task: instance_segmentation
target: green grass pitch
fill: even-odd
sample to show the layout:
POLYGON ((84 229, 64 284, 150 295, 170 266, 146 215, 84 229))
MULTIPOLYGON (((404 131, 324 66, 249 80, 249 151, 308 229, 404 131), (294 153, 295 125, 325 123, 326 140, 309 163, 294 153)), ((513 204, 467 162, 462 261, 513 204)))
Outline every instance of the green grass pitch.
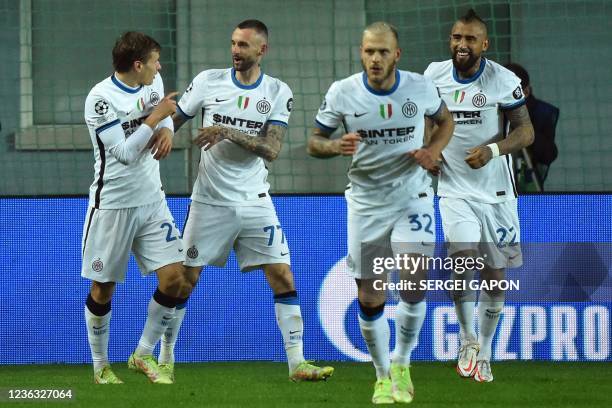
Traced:
MULTIPOLYGON (((93 385, 91 367, 83 365, 42 365, 0 366, 0 389, 5 395, 8 388, 31 389, 42 388, 73 389, 75 401, 41 403, 0 401, 0 407, 38 406, 99 407, 135 407, 142 408, 165 407, 354 407, 369 406, 374 378, 374 370, 370 363, 331 363, 336 369, 333 377, 324 383, 293 383, 288 380, 286 364, 266 362, 220 363, 176 364, 176 384, 168 386, 153 385, 141 374, 129 371, 124 363, 113 363, 114 371, 126 384, 115 386, 93 385)), ((411 369, 416 395, 412 406, 425 407, 612 407, 612 363, 501 362, 492 364, 495 382, 487 384, 479 384, 472 380, 458 378, 453 363, 430 363, 416 362, 411 369)))

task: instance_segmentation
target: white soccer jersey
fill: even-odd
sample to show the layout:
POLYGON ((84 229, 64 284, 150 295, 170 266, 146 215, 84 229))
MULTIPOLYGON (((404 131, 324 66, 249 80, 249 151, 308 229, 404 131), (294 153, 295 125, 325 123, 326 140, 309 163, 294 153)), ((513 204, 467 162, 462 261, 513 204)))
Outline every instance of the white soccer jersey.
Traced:
POLYGON ((134 163, 127 165, 120 163, 108 150, 109 146, 105 146, 99 135, 114 126, 121 126, 126 138, 136 131, 164 96, 163 80, 158 73, 150 86, 143 85, 137 88, 132 88, 121 82, 113 75, 94 86, 86 98, 84 116, 94 148, 95 166, 94 181, 90 188, 89 200, 90 206, 100 209, 115 209, 135 207, 155 202, 165 197, 160 179, 159 162, 155 160, 148 150, 143 151, 140 156, 134 163))
POLYGON ((346 196, 351 210, 364 214, 395 211, 404 208, 409 204, 407 200, 429 192, 431 180, 425 170, 406 154, 410 151, 423 147, 424 123, 424 115, 432 116, 438 112, 442 102, 432 82, 419 74, 405 71, 396 70, 396 82, 392 89, 382 92, 377 91, 368 86, 366 73, 362 72, 333 83, 329 89, 316 117, 316 125, 328 132, 332 132, 342 124, 347 132, 356 132, 361 135, 362 141, 353 157, 348 173, 350 184, 346 196))
MULTIPOLYGON (((202 126, 207 127, 215 125, 223 126, 241 131, 257 138, 267 124, 287 126, 293 102, 293 97, 290 89, 285 83, 262 72, 257 81, 251 85, 243 85, 236 79, 234 68, 205 70, 196 76, 179 101, 178 106, 182 114, 191 119, 202 110, 202 126)), ((268 173, 262 158, 229 140, 223 140, 207 151, 202 149, 198 175, 193 189, 192 200, 210 204, 223 205, 253 205, 268 193, 269 187, 267 180, 268 173)))
POLYGON ((473 77, 468 79, 459 79, 453 65, 452 60, 431 63, 424 74, 434 82, 453 117, 455 122, 455 132, 443 152, 444 163, 438 185, 438 196, 460 198, 486 203, 498 203, 517 197, 512 170, 512 159, 510 155, 495 157, 481 169, 473 169, 464 161, 468 149, 498 141, 504 137, 503 115, 501 110, 516 108, 526 102, 520 85, 520 79, 513 73, 495 62, 482 58, 480 68, 473 77))

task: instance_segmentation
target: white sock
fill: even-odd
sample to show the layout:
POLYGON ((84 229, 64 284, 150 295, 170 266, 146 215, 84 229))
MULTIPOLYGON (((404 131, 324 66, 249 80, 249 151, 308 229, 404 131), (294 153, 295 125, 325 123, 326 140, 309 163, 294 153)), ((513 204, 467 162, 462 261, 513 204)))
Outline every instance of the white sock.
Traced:
POLYGON ((390 340, 390 327, 386 317, 383 311, 380 315, 373 317, 368 317, 360 313, 358 319, 362 335, 366 343, 374 365, 378 379, 389 378, 390 360, 389 342, 390 340))
POLYGON ((171 364, 175 363, 174 350, 180 328, 182 324, 186 311, 186 307, 179 308, 177 305, 173 319, 167 327, 161 338, 160 351, 158 362, 160 364, 171 364))
POLYGON ((154 298, 151 298, 148 307, 148 313, 146 322, 142 334, 135 352, 135 354, 140 356, 147 355, 152 355, 154 348, 161 338, 170 322, 174 318, 175 308, 171 308, 165 307, 156 302, 154 298))
POLYGON ((481 290, 478 304, 479 322, 479 337, 480 351, 478 355, 478 360, 485 360, 490 361, 491 358, 493 337, 497 327, 500 315, 503 309, 504 301, 504 295, 492 297, 486 291, 481 290))
MULTIPOLYGON (((460 328, 460 342, 462 346, 470 342, 476 342, 477 338, 474 323, 474 311, 476 300, 476 295, 475 291, 465 288, 467 289, 455 294, 454 295, 454 304, 456 313, 460 328)), ((466 271, 465 273, 460 275, 453 272, 453 279, 463 281, 466 287, 474 277, 474 271, 466 271)))
POLYGON ((395 319, 396 337, 396 342, 393 360, 394 363, 406 366, 410 364, 411 351, 416 347, 420 331, 424 321, 426 312, 426 302, 422 301, 417 303, 407 303, 401 300, 397 306, 395 319))
POLYGON ((108 348, 110 332, 110 323, 112 311, 103 316, 94 315, 85 305, 85 316, 88 338, 88 342, 90 347, 93 363, 94 371, 98 370, 104 366, 109 364, 108 359, 108 348))
POLYGON ((288 304, 291 303, 297 303, 297 296, 290 298, 275 299, 275 312, 277 323, 282 335, 288 362, 289 372, 292 373, 296 367, 304 361, 303 348, 303 321, 299 304, 288 304))
POLYGON ((455 309, 458 320, 460 327, 460 342, 462 346, 470 342, 475 342, 477 338, 474 325, 474 310, 475 302, 470 302, 460 301, 455 303, 455 309))

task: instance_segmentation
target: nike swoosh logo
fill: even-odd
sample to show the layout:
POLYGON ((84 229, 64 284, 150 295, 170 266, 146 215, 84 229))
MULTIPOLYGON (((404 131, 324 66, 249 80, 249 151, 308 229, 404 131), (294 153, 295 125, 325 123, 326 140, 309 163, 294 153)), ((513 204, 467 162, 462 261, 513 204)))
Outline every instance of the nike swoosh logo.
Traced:
POLYGON ((288 252, 285 253, 281 252, 281 256, 285 256, 288 255, 288 252))
POLYGON ((355 117, 357 118, 362 116, 368 113, 366 111, 365 113, 357 114, 359 113, 354 113, 354 117, 355 117))
POLYGON ((516 256, 509 256, 508 259, 511 260, 515 259, 518 255, 514 255, 516 256))
POLYGON ((297 331, 290 331, 289 334, 293 334, 298 333, 301 331, 299 330, 297 331))
POLYGON ((471 373, 473 368, 474 360, 472 359, 471 361, 470 359, 470 363, 466 370, 466 371, 471 373))
POLYGON ((93 326, 94 331, 95 330, 98 330, 103 328, 107 325, 105 324, 99 327, 93 326))
POLYGON ((183 252, 183 249, 180 249, 177 251, 182 252, 183 252))
POLYGON ((169 320, 173 319, 173 317, 162 316, 163 320, 169 320))
POLYGON ((223 102, 228 100, 230 99, 220 99, 216 98, 215 101, 215 102, 220 103, 218 102, 223 102))

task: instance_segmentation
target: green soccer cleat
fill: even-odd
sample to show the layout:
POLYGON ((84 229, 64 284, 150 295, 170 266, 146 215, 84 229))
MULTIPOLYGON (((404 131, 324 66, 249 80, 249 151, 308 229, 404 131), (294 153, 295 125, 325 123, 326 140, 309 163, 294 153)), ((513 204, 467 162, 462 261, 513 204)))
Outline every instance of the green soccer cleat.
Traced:
POLYGON ((302 381, 318 381, 325 380, 331 376, 334 372, 334 368, 329 366, 323 367, 318 367, 309 363, 308 361, 304 361, 296 367, 289 377, 290 380, 295 382, 302 381))
POLYGON ((135 371, 144 373, 152 383, 159 384, 171 384, 174 382, 161 371, 156 361, 152 355, 137 356, 133 352, 128 361, 128 368, 135 371))
POLYGON ((374 392, 372 398, 372 404, 393 404, 394 402, 392 391, 392 383, 390 378, 383 379, 378 379, 374 386, 374 392))
POLYGON ((174 374, 174 364, 172 363, 160 363, 162 364, 158 364, 159 369, 162 374, 169 378, 173 384, 175 379, 174 374))
POLYGON ((94 372, 94 382, 97 384, 124 384, 114 373, 109 365, 105 365, 105 366, 94 372))
POLYGON ((392 383, 392 396, 395 402, 402 403, 411 403, 414 397, 414 389, 410 374, 409 367, 397 364, 391 364, 390 374, 392 383))

